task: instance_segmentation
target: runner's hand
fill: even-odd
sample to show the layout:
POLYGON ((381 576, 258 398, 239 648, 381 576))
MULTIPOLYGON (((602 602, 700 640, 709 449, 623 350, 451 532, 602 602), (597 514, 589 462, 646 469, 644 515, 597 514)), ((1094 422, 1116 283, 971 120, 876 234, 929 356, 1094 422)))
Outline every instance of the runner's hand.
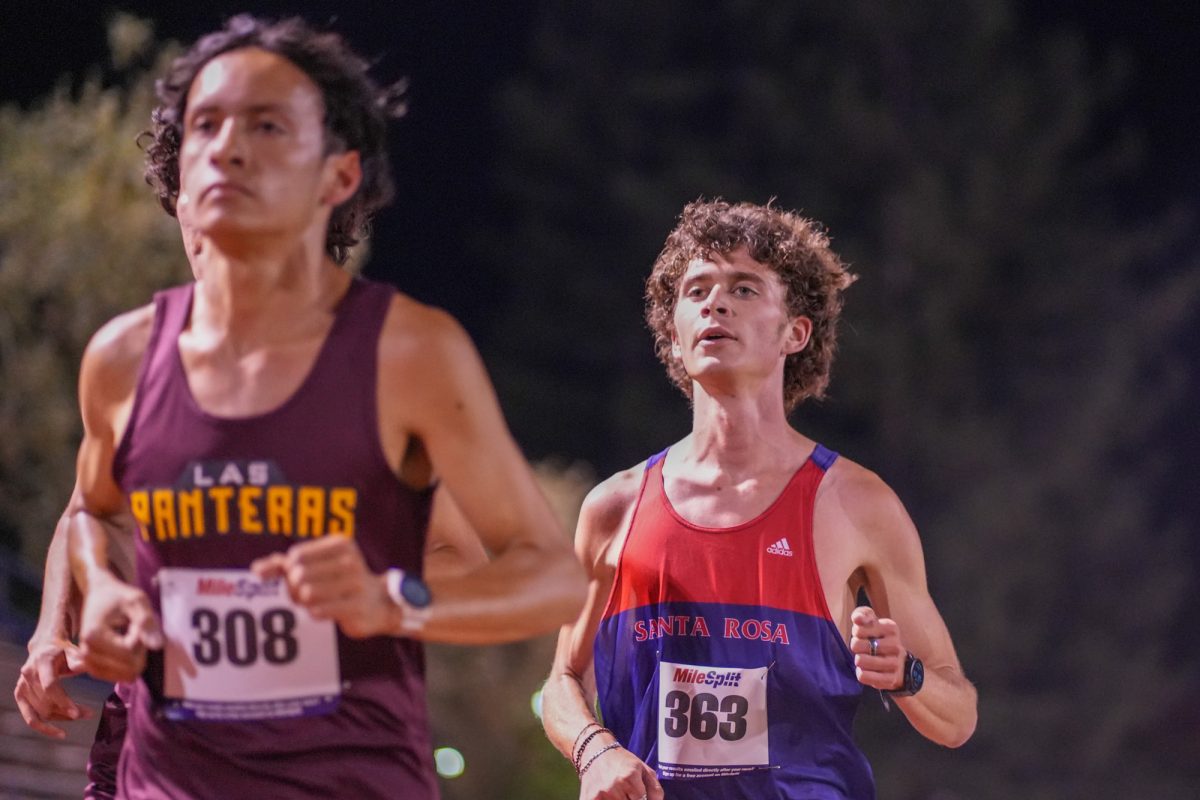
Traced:
POLYGON ((23 719, 30 728, 46 736, 63 740, 67 734, 61 727, 49 723, 52 721, 64 721, 92 718, 93 711, 74 702, 61 685, 60 679, 77 674, 82 664, 81 655, 74 645, 60 641, 48 641, 40 644, 31 643, 29 655, 21 669, 14 692, 14 697, 23 719))
POLYGON ((907 652, 901 640, 898 626, 895 621, 887 618, 878 618, 874 610, 866 605, 854 609, 851 615, 852 624, 850 646, 855 662, 857 679, 861 684, 885 691, 892 691, 904 686, 904 666, 907 652), (875 655, 871 654, 871 639, 876 640, 875 655))
POLYGON ((130 682, 139 677, 144 668, 147 649, 160 649, 163 645, 159 622, 144 592, 113 577, 96 577, 84 598, 80 627, 80 652, 83 670, 101 680, 116 682, 130 682))
POLYGON ((294 545, 285 553, 278 553, 256 560, 250 568, 260 580, 284 578, 293 601, 307 609, 315 619, 333 619, 345 634, 353 638, 363 638, 388 633, 392 610, 383 576, 373 573, 368 567, 357 544, 349 537, 335 535, 294 545))
MULTIPOLYGON (((591 765, 581 778, 580 800, 640 800, 644 797, 648 800, 663 800, 664 794, 653 770, 628 750, 618 747, 599 756, 591 765)), ((584 755, 584 763, 603 745, 593 744, 584 755)))

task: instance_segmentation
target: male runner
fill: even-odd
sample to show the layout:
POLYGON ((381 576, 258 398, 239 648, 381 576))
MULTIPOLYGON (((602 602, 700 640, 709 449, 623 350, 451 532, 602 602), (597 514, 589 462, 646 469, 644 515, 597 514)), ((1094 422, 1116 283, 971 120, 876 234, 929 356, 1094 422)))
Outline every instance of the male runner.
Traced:
POLYGON ((117 783, 120 796, 226 797, 230 796, 435 797, 418 638, 467 643, 506 641, 538 633, 575 615, 583 599, 580 570, 506 428, 475 350, 453 319, 379 285, 353 279, 337 267, 390 191, 383 137, 387 99, 366 76, 366 66, 336 35, 316 33, 297 19, 271 24, 242 15, 192 46, 161 81, 148 169, 169 212, 182 203, 208 251, 203 281, 158 294, 153 305, 117 318, 99 331, 84 356, 79 389, 84 428, 70 528, 71 568, 83 594, 79 647, 87 671, 100 678, 135 682, 117 783), (465 577, 418 581, 433 481, 445 487, 494 559, 465 577), (99 522, 128 508, 138 522, 136 587, 122 581, 108 567, 108 539, 99 522))
MULTIPOLYGON (((57 525, 47 552, 38 622, 27 644, 28 656, 18 675, 14 698, 26 724, 36 731, 51 738, 64 739, 67 732, 52 723, 92 718, 92 710, 73 701, 59 681, 76 674, 80 664, 78 649, 72 642, 78 633, 79 597, 71 579, 67 547, 67 531, 70 503, 57 525)), ((422 573, 427 578, 452 577, 467 573, 487 561, 487 555, 477 537, 469 529, 457 508, 443 489, 434 493, 422 573)), ((118 752, 124 729, 124 706, 115 692, 106 705, 97 740, 112 740, 118 752)), ((185 220, 186 209, 180 208, 178 214, 184 249, 195 280, 201 280, 203 271, 202 239, 194 234, 185 220)), ((106 522, 115 528, 109 540, 132 546, 137 523, 128 513, 106 522)), ((133 553, 129 552, 110 552, 110 557, 122 574, 133 575, 133 553)), ((116 761, 113 757, 111 767, 115 776, 116 761)))
MULTIPOLYGON (((47 553, 39 619, 27 646, 29 654, 18 675, 14 696, 22 717, 32 729, 53 739, 65 739, 66 731, 55 723, 92 718, 93 710, 72 700, 61 681, 78 673, 82 663, 77 646, 71 644, 78 632, 79 596, 71 578, 67 547, 67 532, 71 503, 57 525, 47 553)), ((422 573, 427 580, 463 575, 486 562, 487 554, 444 488, 434 492, 422 573)), ((88 761, 84 800, 107 800, 116 796, 116 778, 119 754, 125 738, 129 684, 117 684, 103 706, 88 761)), ((129 546, 109 552, 110 561, 121 575, 133 575, 133 536, 137 530, 137 521, 126 513, 101 523, 112 527, 110 543, 129 546)), ((184 249, 195 280, 203 280, 203 240, 188 223, 187 216, 187 206, 176 208, 184 249)))
POLYGON ((590 572, 589 598, 578 620, 564 627, 544 697, 544 723, 550 739, 581 773, 581 798, 874 798, 870 768, 852 738, 850 725, 864 687, 885 692, 924 736, 946 746, 965 743, 976 725, 976 691, 963 675, 946 627, 928 593, 918 533, 897 498, 877 476, 793 430, 785 415, 804 399, 821 396, 827 385, 843 291, 853 279, 814 223, 775 208, 716 201, 689 204, 655 264, 647 285, 647 319, 668 374, 693 402, 693 432, 662 453, 605 481, 589 494, 581 511, 575 549, 590 572), (854 607, 860 589, 869 596, 873 607, 854 607))

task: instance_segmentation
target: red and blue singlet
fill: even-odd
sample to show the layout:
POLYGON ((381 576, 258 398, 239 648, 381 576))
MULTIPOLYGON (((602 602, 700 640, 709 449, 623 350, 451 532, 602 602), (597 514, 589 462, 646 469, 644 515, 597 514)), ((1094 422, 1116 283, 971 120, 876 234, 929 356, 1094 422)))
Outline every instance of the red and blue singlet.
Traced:
POLYGON ((852 738, 852 723, 863 689, 855 677, 853 659, 828 610, 813 552, 813 512, 816 489, 838 454, 818 445, 770 507, 749 522, 727 528, 707 528, 689 523, 673 509, 663 487, 662 467, 665 451, 647 460, 641 491, 594 646, 596 677, 603 720, 624 746, 655 769, 671 800, 721 798, 870 800, 876 796, 870 766, 852 738))

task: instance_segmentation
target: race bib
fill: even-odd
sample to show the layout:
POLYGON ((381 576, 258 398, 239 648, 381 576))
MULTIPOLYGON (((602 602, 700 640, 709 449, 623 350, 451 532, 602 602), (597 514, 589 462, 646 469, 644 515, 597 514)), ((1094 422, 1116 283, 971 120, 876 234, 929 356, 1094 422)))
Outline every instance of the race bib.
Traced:
POLYGON ((721 668, 664 662, 660 663, 659 686, 658 773, 660 778, 681 779, 721 776, 769 766, 767 696, 767 668, 721 668))
POLYGON ((328 713, 336 708, 341 689, 335 623, 314 620, 306 610, 292 603, 282 580, 261 581, 247 570, 164 568, 158 572, 165 643, 164 662, 164 714, 169 718, 232 721, 276 719, 328 713))

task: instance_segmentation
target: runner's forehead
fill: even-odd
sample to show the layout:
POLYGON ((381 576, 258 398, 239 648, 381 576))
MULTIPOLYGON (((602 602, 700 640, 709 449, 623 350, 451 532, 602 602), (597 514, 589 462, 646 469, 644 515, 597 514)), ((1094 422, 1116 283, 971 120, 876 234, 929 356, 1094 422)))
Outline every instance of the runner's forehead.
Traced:
POLYGON ((729 254, 714 253, 696 257, 689 261, 680 279, 680 287, 690 282, 712 280, 718 277, 735 281, 749 281, 762 284, 768 284, 778 279, 772 269, 754 260, 742 250, 729 254))
POLYGON ((283 56, 257 48, 244 48, 224 53, 210 60, 198 73, 188 92, 187 113, 189 117, 206 110, 219 109, 227 112, 250 111, 274 111, 291 115, 314 113, 323 116, 323 102, 320 90, 304 71, 283 56))

